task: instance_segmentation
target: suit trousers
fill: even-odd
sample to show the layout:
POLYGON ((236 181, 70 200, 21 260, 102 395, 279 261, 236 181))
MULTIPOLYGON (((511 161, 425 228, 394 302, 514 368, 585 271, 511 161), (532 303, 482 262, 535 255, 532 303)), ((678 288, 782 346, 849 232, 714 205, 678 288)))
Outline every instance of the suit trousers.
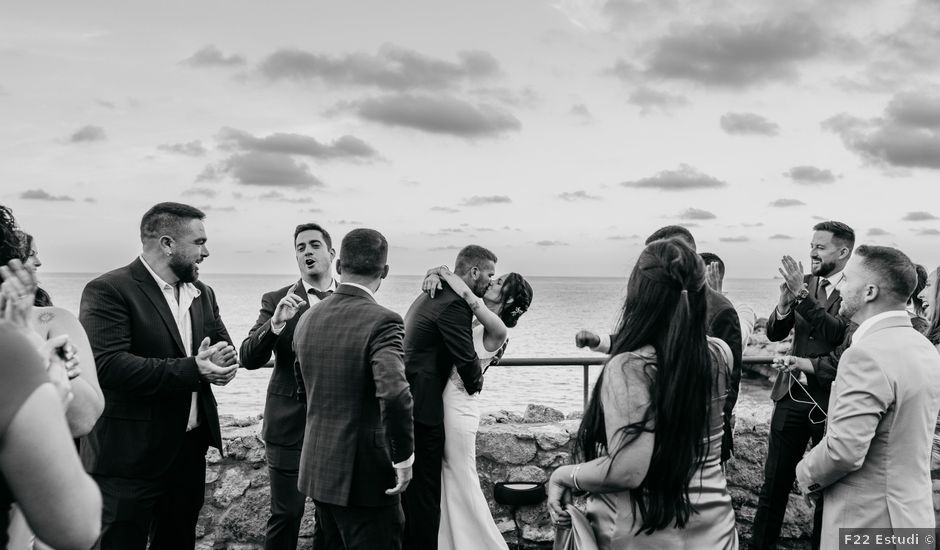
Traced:
POLYGON ((103 497, 102 534, 95 548, 103 550, 146 550, 149 537, 149 550, 192 550, 195 546, 195 528, 205 496, 206 452, 208 448, 208 430, 202 425, 186 433, 180 449, 169 468, 164 474, 152 479, 133 479, 93 474, 103 497))
POLYGON ((270 481, 270 505, 271 515, 267 523, 265 537, 265 550, 296 550, 301 523, 305 507, 305 495, 298 490, 298 476, 301 452, 301 446, 289 447, 266 443, 265 449, 270 481))
POLYGON ((319 534, 313 545, 316 550, 401 550, 403 525, 405 521, 400 504, 377 507, 351 506, 341 506, 315 501, 319 534))
POLYGON ((414 446, 415 460, 413 468, 413 478, 402 497, 405 519, 404 550, 437 550, 441 508, 441 485, 442 465, 445 437, 444 424, 431 426, 414 421, 414 446))
MULTIPOLYGON (((772 549, 776 547, 789 499, 796 478, 795 468, 806 452, 808 441, 814 446, 820 442, 825 432, 825 422, 820 422, 823 417, 818 409, 812 411, 812 420, 818 423, 810 422, 810 415, 813 405, 795 402, 788 394, 776 403, 772 416, 764 475, 765 479, 760 494, 753 524, 750 548, 755 550, 772 549)), ((813 547, 818 549, 822 515, 822 498, 815 505, 813 532, 813 547)), ((795 385, 790 392, 802 392, 801 388, 795 385)), ((803 396, 795 393, 796 397, 803 400, 803 396)))

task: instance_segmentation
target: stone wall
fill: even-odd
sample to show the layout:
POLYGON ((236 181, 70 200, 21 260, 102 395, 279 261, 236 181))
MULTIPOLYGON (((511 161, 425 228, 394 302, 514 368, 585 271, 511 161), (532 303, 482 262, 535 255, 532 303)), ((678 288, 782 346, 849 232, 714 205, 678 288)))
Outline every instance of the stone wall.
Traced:
MULTIPOLYGON (((238 420, 222 418, 226 455, 223 459, 216 453, 211 456, 206 481, 206 502, 197 530, 200 549, 250 550, 262 548, 264 529, 268 514, 269 488, 258 419, 238 420)), ((515 541, 515 530, 510 510, 492 501, 493 484, 499 481, 546 481, 555 467, 569 462, 579 419, 564 419, 560 412, 542 407, 530 406, 525 415, 502 413, 485 416, 477 440, 478 468, 482 487, 498 526, 508 540, 515 541)), ((748 539, 759 489, 763 478, 762 471, 766 445, 769 408, 740 411, 736 437, 737 457, 728 467, 729 488, 737 515, 739 532, 743 542, 748 539)), ((813 515, 798 495, 792 493, 780 548, 807 548, 813 515)), ((550 547, 553 531, 546 509, 542 506, 522 508, 518 516, 528 548, 550 547)), ((300 548, 310 548, 313 527, 312 506, 308 506, 301 532, 300 548)))

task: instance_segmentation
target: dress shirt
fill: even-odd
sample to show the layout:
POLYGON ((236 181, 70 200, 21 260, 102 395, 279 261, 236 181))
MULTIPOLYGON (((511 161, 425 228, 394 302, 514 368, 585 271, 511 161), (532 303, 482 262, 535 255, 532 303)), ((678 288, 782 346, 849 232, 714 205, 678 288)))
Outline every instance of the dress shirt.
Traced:
MULTIPOLYGON (((201 295, 201 291, 191 283, 178 283, 179 295, 178 302, 175 295, 173 286, 165 281, 150 267, 145 259, 141 254, 140 259, 157 284, 164 296, 175 321, 183 346, 186 356, 192 356, 192 324, 189 310, 193 300, 201 295)), ((198 392, 192 392, 190 408, 186 431, 190 431, 200 424, 198 416, 198 392)))
POLYGON ((877 314, 867 319, 858 326, 852 337, 852 342, 855 343, 859 342, 870 329, 873 325, 882 320, 894 317, 903 317, 909 319, 908 313, 904 310, 894 310, 892 311, 888 311, 877 314))

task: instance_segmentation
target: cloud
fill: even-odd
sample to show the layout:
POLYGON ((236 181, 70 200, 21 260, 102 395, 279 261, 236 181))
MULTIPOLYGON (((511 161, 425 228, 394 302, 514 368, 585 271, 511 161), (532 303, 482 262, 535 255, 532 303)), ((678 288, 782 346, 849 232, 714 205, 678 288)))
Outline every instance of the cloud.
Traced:
POLYGON ((227 206, 223 207, 212 205, 202 205, 197 208, 204 211, 227 212, 233 212, 237 209, 233 206, 227 206))
POLYGON ((478 97, 491 99, 512 107, 532 107, 538 102, 539 98, 538 94, 534 89, 526 87, 518 91, 500 87, 502 88, 478 88, 471 91, 472 94, 478 97))
POLYGON ((38 189, 24 191, 20 195, 20 199, 49 201, 56 202, 73 202, 74 198, 65 195, 59 196, 54 196, 44 190, 38 189))
POLYGON ((689 208, 679 214, 678 216, 680 219, 691 220, 704 220, 715 219, 716 215, 708 211, 700 209, 694 208, 689 208))
POLYGON ((544 247, 565 246, 568 246, 568 243, 562 241, 554 240, 540 240, 535 243, 537 246, 544 247))
POLYGON ((685 80, 716 87, 741 88, 763 83, 793 79, 797 73, 797 64, 824 53, 826 42, 822 29, 813 22, 812 18, 796 15, 782 20, 738 25, 723 23, 673 27, 670 33, 659 40, 647 62, 646 72, 651 75, 664 78, 685 80))
POLYGON ((783 173, 784 176, 789 178, 797 183, 806 184, 831 183, 836 180, 836 176, 828 169, 822 169, 811 166, 804 165, 802 166, 796 166, 783 173))
POLYGON ((917 232, 917 235, 928 236, 935 236, 940 235, 940 230, 933 228, 925 228, 927 229, 922 229, 917 232))
POLYGON ((204 188, 196 187, 185 190, 182 194, 185 196, 202 196, 208 198, 213 198, 218 195, 218 191, 208 188, 204 188))
POLYGON ((586 105, 582 103, 580 103, 572 106, 569 111, 569 115, 585 120, 592 120, 593 116, 586 105))
POLYGON ((102 127, 90 125, 86 125, 75 132, 69 137, 68 141, 72 143, 91 142, 106 140, 106 135, 102 127))
POLYGON ((774 240, 791 240, 794 238, 790 236, 783 234, 774 234, 769 237, 769 239, 774 240))
POLYGON ((448 213, 458 213, 461 211, 458 209, 441 206, 435 206, 430 208, 431 211, 441 212, 448 213))
POLYGON ((186 143, 172 144, 163 144, 158 146, 158 150, 195 157, 200 157, 206 155, 206 150, 200 141, 198 140, 186 143))
POLYGON ((720 242, 733 243, 739 243, 748 242, 750 239, 746 236, 734 236, 732 237, 725 237, 719 238, 720 242))
POLYGON ((263 138, 256 137, 247 132, 229 127, 223 127, 216 136, 223 148, 247 151, 297 155, 301 155, 321 159, 335 159, 339 158, 368 159, 376 158, 378 154, 374 148, 359 138, 349 135, 345 135, 328 144, 321 143, 314 138, 305 135, 288 133, 276 133, 263 138))
POLYGON ((672 108, 683 106, 689 103, 685 97, 656 90, 645 86, 641 86, 633 91, 629 96, 627 102, 641 107, 641 114, 649 114, 657 110, 661 112, 669 112, 672 108))
POLYGON ((915 222, 920 221, 927 221, 940 219, 936 216, 928 212, 922 211, 916 211, 912 212, 908 212, 902 219, 902 221, 911 221, 915 222))
POLYGON ((744 227, 760 227, 764 226, 764 222, 757 222, 753 223, 742 223, 743 228, 744 227))
POLYGON ((776 207, 786 207, 801 206, 806 204, 801 201, 796 199, 784 198, 780 198, 770 203, 769 206, 776 207))
POLYGON ((274 190, 258 196, 258 200, 263 200, 283 202, 305 204, 314 202, 313 197, 293 197, 287 196, 276 190, 274 190))
POLYGON ((881 228, 873 227, 875 228, 870 228, 867 232, 867 236, 886 236, 892 234, 881 228))
POLYGON ((779 125, 770 121, 764 117, 753 113, 734 113, 730 112, 723 115, 720 119, 720 126, 726 133, 734 135, 755 135, 774 136, 778 134, 780 129, 779 125))
POLYGON ((821 123, 822 128, 836 133, 841 139, 846 148, 871 164, 890 167, 940 169, 940 114, 940 96, 917 92, 897 93, 886 106, 883 116, 864 120, 844 113, 831 117, 821 123))
POLYGON ((95 103, 100 106, 106 108, 110 110, 112 110, 116 109, 116 105, 112 102, 104 100, 95 100, 95 103))
POLYGON ((179 63, 193 67, 230 67, 243 65, 247 62, 244 57, 240 55, 234 55, 225 56, 215 45, 207 45, 202 48, 186 59, 179 63))
POLYGON ((558 195, 558 198, 570 202, 582 200, 591 200, 595 201, 603 199, 600 196, 592 195, 583 190, 580 190, 572 192, 564 192, 558 195))
POLYGON ((476 105, 448 96, 435 97, 402 94, 362 100, 349 104, 360 118, 390 126, 398 126, 407 127, 431 133, 452 135, 465 138, 492 137, 510 131, 517 131, 521 129, 521 123, 515 116, 499 108, 484 104, 476 105))
POLYGON ((681 163, 677 170, 665 170, 652 177, 643 178, 639 180, 622 182, 621 186, 637 188, 654 188, 666 191, 681 191, 695 189, 724 187, 728 183, 702 173, 693 167, 681 163))
POLYGON ((290 156, 281 154, 258 152, 249 152, 233 155, 216 166, 210 166, 197 178, 197 182, 204 179, 218 179, 223 175, 228 175, 239 184, 273 187, 298 188, 320 187, 324 186, 323 182, 310 173, 308 166, 296 161, 290 156))
POLYGON ((490 204, 503 204, 512 202, 508 196, 499 196, 495 195, 493 196, 474 196, 463 200, 461 204, 464 206, 478 206, 490 204))
POLYGON ((432 247, 427 250, 431 251, 443 251, 458 250, 462 249, 462 247, 457 245, 448 245, 444 246, 432 247))
POLYGON ((376 54, 356 53, 335 57, 294 49, 280 49, 271 54, 260 63, 258 68, 261 75, 271 80, 318 81, 330 85, 347 85, 370 86, 385 90, 403 91, 418 89, 438 90, 452 88, 463 81, 477 81, 501 74, 498 60, 489 53, 477 50, 457 52, 457 62, 441 60, 410 50, 392 45, 384 45, 376 54))
POLYGON ((96 199, 92 197, 86 197, 83 201, 83 202, 88 203, 97 203, 97 199, 96 199))

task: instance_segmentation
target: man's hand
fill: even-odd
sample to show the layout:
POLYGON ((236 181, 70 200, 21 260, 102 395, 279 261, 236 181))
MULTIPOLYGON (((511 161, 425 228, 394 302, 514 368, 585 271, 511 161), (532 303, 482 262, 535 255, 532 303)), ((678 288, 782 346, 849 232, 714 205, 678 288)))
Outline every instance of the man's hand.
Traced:
POLYGON ((222 348, 211 355, 209 359, 211 362, 220 367, 227 367, 233 365, 237 362, 237 353, 234 347, 230 345, 222 348))
POLYGON ((717 292, 722 293, 722 280, 718 262, 714 262, 706 266, 705 278, 707 285, 717 292))
POLYGON ((413 473, 412 467, 409 467, 402 468, 395 468, 396 478, 396 486, 384 492, 388 495, 397 495, 404 492, 412 479, 413 473))
POLYGON ((225 348, 232 346, 227 342, 218 342, 210 346, 208 336, 201 342, 198 353, 195 357, 198 370, 201 377, 210 383, 217 385, 226 385, 233 379, 237 371, 237 365, 233 365, 225 367, 219 366, 212 362, 211 358, 214 354, 224 352, 225 348))
POLYGON ((780 284, 780 294, 777 307, 778 312, 782 316, 786 316, 795 301, 795 296, 789 289, 787 282, 785 281, 780 284))
POLYGON ((294 294, 298 287, 298 283, 295 283, 288 291, 287 293, 277 304, 271 319, 272 326, 279 326, 284 324, 295 316, 299 310, 307 302, 302 298, 294 294))
POLYGON ((575 343, 577 347, 581 348, 585 347, 594 348, 598 346, 601 342, 600 337, 596 334, 590 331, 582 330, 575 335, 575 343))
POLYGON ((783 278, 791 294, 795 296, 802 288, 804 284, 804 275, 802 263, 795 261, 792 257, 787 255, 782 258, 782 267, 777 269, 783 278))

